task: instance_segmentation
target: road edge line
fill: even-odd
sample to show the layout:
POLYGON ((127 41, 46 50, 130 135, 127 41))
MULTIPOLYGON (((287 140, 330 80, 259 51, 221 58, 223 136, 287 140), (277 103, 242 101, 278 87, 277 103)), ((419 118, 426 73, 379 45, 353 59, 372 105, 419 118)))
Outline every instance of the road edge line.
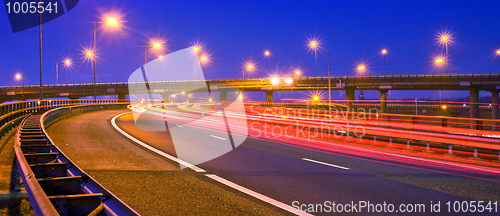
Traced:
POLYGON ((205 176, 220 183, 244 193, 260 200, 275 206, 286 211, 297 215, 306 216, 311 216, 313 215, 306 212, 301 211, 298 209, 281 202, 261 194, 246 188, 230 181, 218 176, 214 174, 205 174, 205 176))
POLYGON ((116 121, 117 118, 123 115, 128 114, 128 112, 120 114, 112 118, 111 122, 113 127, 120 133, 136 143, 149 150, 171 160, 183 165, 191 169, 196 172, 200 173, 201 172, 206 172, 206 171, 198 167, 187 162, 177 158, 164 152, 157 149, 141 141, 127 133, 117 126, 116 121))

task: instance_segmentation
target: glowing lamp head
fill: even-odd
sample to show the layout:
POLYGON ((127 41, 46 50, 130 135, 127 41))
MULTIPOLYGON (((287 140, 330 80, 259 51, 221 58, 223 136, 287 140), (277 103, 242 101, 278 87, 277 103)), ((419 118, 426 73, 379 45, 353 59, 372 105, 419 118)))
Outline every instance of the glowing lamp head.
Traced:
POLYGON ((447 109, 447 106, 446 105, 442 105, 442 109, 447 109))
POLYGON ((175 94, 171 96, 174 98, 177 96, 175 94))
POLYGON ((200 48, 199 50, 199 47, 194 47, 194 51, 197 52, 199 52, 200 48))
POLYGON ((86 55, 88 56, 92 56, 92 52, 87 52, 86 55))
POLYGON ((212 102, 213 101, 212 98, 208 98, 210 99, 207 101, 212 102))
POLYGON ((298 70, 296 72, 295 70, 295 75, 300 75, 301 72, 298 70))
POLYGON ((442 63, 443 61, 443 59, 441 58, 439 58, 434 61, 437 63, 442 63))
POLYGON ((247 65, 248 70, 249 69, 252 69, 253 67, 253 65, 247 65))
POLYGON ((271 83, 274 85, 278 85, 280 83, 280 79, 278 77, 274 77, 271 79, 271 83))
POLYGON ((69 59, 68 61, 67 59, 65 62, 66 65, 69 65, 70 63, 69 59))
POLYGON ((382 54, 385 54, 383 55, 387 54, 387 50, 385 49, 383 49, 382 52, 382 54))
POLYGON ((310 46, 314 48, 318 47, 317 46, 317 43, 313 41, 313 42, 310 43, 310 46))
POLYGON ((199 59, 202 61, 206 61, 207 59, 207 57, 205 56, 203 56, 199 59))
POLYGON ((497 50, 496 53, 498 55, 500 55, 500 50, 497 50))
POLYGON ((116 26, 117 24, 117 20, 114 18, 108 18, 106 22, 108 25, 112 26, 116 26))
POLYGON ((265 51, 265 55, 268 56, 270 55, 269 51, 265 51))
POLYGON ((154 43, 153 45, 153 49, 154 48, 158 49, 161 48, 161 44, 159 43, 154 43))
POLYGON ((443 36, 442 35, 441 40, 445 42, 448 41, 448 37, 447 36, 443 36))
POLYGON ((183 90, 182 94, 184 95, 185 93, 183 90))
POLYGON ((22 78, 21 77, 21 75, 20 74, 16 74, 15 78, 18 79, 22 78))
POLYGON ((289 77, 285 79, 285 83, 289 85, 293 83, 293 79, 290 77, 289 77))
POLYGON ((188 97, 192 97, 192 94, 189 94, 188 97))
POLYGON ((243 99, 243 94, 240 94, 239 97, 239 99, 243 99))
POLYGON ((319 99, 320 99, 318 95, 314 95, 313 98, 314 101, 319 101, 319 99))
POLYGON ((365 70, 365 66, 364 65, 360 65, 359 67, 358 65, 358 70, 361 71, 365 70))
POLYGON ((161 55, 160 54, 159 59, 162 59, 164 57, 161 55))

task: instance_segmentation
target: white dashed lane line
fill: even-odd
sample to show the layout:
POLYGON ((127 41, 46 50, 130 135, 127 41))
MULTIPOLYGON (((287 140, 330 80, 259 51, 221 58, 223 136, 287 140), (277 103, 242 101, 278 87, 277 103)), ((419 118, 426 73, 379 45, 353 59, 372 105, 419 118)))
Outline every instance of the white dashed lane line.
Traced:
POLYGON ((323 162, 310 159, 306 158, 303 158, 301 159, 307 161, 320 164, 333 167, 346 170, 349 170, 350 168, 345 167, 337 165, 327 163, 323 162))

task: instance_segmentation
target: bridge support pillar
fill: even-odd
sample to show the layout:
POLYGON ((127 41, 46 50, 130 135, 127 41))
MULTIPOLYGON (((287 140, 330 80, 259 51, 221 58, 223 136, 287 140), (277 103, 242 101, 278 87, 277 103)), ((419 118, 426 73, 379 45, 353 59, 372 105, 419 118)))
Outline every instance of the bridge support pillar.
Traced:
POLYGON ((352 107, 353 109, 355 98, 355 89, 353 88, 346 88, 346 105, 349 111, 352 107))
POLYGON ((117 95, 118 101, 123 102, 125 101, 125 97, 126 97, 125 93, 122 93, 117 95))
POLYGON ((265 91, 266 95, 266 102, 273 102, 273 95, 274 91, 265 91))
MULTIPOLYGON (((491 92, 491 96, 492 102, 491 100, 492 108, 492 119, 494 120, 498 119, 499 115, 499 91, 497 90, 492 90, 491 92)), ((493 122, 492 125, 492 130, 495 131, 497 130, 496 126, 499 125, 495 122, 493 122)))
POLYGON ((164 93, 160 95, 162 96, 162 102, 167 103, 165 102, 169 102, 169 94, 168 93, 164 93))
MULTIPOLYGON (((472 87, 469 89, 470 93, 470 118, 479 118, 479 89, 476 87, 472 87)), ((471 120, 470 125, 471 123, 471 129, 481 129, 481 122, 479 121, 471 120)))
POLYGON ((388 90, 379 90, 379 91, 381 94, 381 99, 380 97, 381 105, 381 113, 387 113, 387 94, 388 90))
POLYGON ((222 91, 221 89, 220 94, 220 101, 225 101, 229 100, 227 99, 228 97, 228 92, 226 91, 222 91))

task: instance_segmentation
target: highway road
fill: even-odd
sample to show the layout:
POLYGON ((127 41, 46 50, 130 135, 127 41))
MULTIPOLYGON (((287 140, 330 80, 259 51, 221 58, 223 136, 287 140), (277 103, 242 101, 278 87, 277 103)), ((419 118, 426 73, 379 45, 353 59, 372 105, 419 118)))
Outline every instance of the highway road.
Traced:
MULTIPOLYGON (((364 201, 374 204, 393 204, 398 212, 400 204, 424 204, 426 214, 430 211, 431 200, 434 204, 440 201, 441 211, 445 211, 447 202, 476 200, 495 201, 499 198, 499 175, 481 171, 461 169, 438 162, 417 160, 360 149, 348 153, 340 146, 337 151, 333 149, 317 149, 289 142, 250 137, 232 151, 217 158, 197 165, 206 172, 197 173, 189 169, 180 170, 178 164, 155 153, 137 145, 113 129, 110 120, 119 114, 127 113, 116 118, 116 125, 125 132, 146 144, 172 156, 178 156, 170 132, 155 132, 139 130, 135 124, 131 113, 127 109, 83 114, 64 119, 49 127, 48 132, 51 137, 71 159, 138 212, 147 215, 169 212, 173 214, 193 212, 210 214, 214 212, 232 214, 270 214, 287 213, 269 203, 259 200, 258 195, 264 195, 279 203, 294 207, 303 204, 321 204, 327 201, 345 204, 364 201), (246 189, 258 196, 253 197, 218 181, 210 179, 207 175, 216 176, 246 189), (197 203, 194 208, 191 202, 197 203)), ((222 140, 228 134, 212 129, 193 127, 185 124, 181 127, 185 134, 185 143, 222 140)), ((363 212, 368 214, 366 207, 363 212)))
POLYGON ((136 145, 120 134, 111 126, 110 121, 114 116, 129 111, 125 109, 87 113, 62 119, 49 127, 46 131, 55 143, 68 157, 105 187, 142 215, 190 215, 194 214, 209 215, 219 214, 224 215, 239 215, 246 214, 269 215, 280 215, 276 210, 242 197, 210 182, 203 176, 188 170, 181 170, 178 164, 159 156, 136 145))
MULTIPOLYGON (((222 156, 197 165, 208 173, 217 175, 238 185, 267 196, 294 207, 301 204, 319 204, 330 201, 337 203, 347 203, 363 201, 374 203, 390 203, 396 206, 395 212, 400 204, 425 204, 429 213, 431 202, 436 203, 440 201, 442 210, 447 206, 443 203, 449 202, 477 200, 488 201, 498 201, 499 175, 477 170, 469 170, 455 167, 437 161, 413 159, 396 155, 392 155, 359 149, 350 152, 330 150, 321 150, 285 142, 254 137, 249 137, 242 145, 222 156)), ((172 136, 167 132, 150 132, 137 129, 131 114, 123 114, 116 119, 117 126, 132 136, 154 147, 171 155, 176 155, 175 148, 172 143, 172 136)), ((186 142, 210 142, 220 140, 224 135, 224 131, 218 131, 213 128, 191 127, 187 124, 182 124, 182 132, 186 142)))

